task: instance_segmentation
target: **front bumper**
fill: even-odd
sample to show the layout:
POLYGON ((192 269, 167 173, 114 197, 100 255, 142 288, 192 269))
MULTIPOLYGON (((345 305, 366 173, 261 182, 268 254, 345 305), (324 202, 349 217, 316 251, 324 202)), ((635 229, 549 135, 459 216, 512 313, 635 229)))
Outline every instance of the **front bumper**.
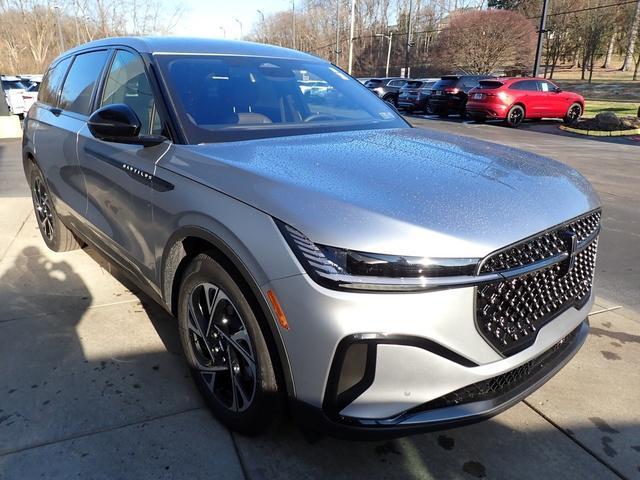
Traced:
POLYGON ((575 329, 549 349, 537 357, 509 372, 464 388, 422 405, 396 416, 383 419, 362 419, 335 415, 325 409, 320 409, 301 402, 294 403, 294 414, 299 421, 324 433, 346 438, 382 439, 464 426, 488 419, 504 411, 525 398, 543 385, 568 363, 584 344, 589 330, 588 320, 584 319, 575 329))
POLYGON ((505 358, 498 354, 478 332, 475 325, 475 286, 411 294, 384 294, 339 292, 320 287, 304 274, 269 282, 264 288, 274 290, 288 318, 290 329, 281 332, 287 353, 294 383, 296 409, 302 422, 313 423, 315 427, 336 434, 364 433, 368 435, 393 436, 469 423, 497 414, 533 391, 557 371, 580 347, 586 334, 586 323, 573 342, 572 353, 549 363, 551 367, 493 398, 435 408, 428 406, 461 389, 505 375, 541 356, 582 324, 592 306, 592 297, 580 309, 570 308, 540 329, 533 344, 520 352, 505 358), (342 368, 339 364, 346 345, 358 342, 376 344, 373 352, 364 354, 373 368, 350 368, 354 381, 345 380, 339 387, 342 368), (356 380, 367 377, 364 384, 356 380))

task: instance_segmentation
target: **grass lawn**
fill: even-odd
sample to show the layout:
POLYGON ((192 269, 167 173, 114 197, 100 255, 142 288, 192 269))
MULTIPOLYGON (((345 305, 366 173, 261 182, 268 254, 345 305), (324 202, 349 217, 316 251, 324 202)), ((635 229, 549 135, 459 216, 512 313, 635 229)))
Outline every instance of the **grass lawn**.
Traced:
POLYGON ((623 102, 593 101, 586 98, 586 109, 583 117, 593 117, 598 113, 605 111, 612 111, 619 116, 636 116, 638 112, 638 108, 640 107, 640 103, 623 102))

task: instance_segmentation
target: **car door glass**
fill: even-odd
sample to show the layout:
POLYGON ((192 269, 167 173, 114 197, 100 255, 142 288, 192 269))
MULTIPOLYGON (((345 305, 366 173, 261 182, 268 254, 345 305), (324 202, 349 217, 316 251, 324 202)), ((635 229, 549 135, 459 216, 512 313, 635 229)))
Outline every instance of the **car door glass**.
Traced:
POLYGON ((101 106, 120 103, 128 105, 137 115, 141 123, 140 134, 160 133, 162 129, 158 117, 153 123, 153 132, 152 128, 152 114, 154 110, 154 100, 149 81, 145 71, 143 63, 140 57, 130 52, 121 50, 117 52, 110 69, 105 86, 101 106))
POLYGON ((542 92, 549 92, 553 90, 547 82, 543 81, 539 81, 538 84, 542 92))
POLYGON ((91 101, 95 85, 104 67, 108 54, 107 50, 101 50, 77 55, 74 60, 68 73, 63 85, 60 97, 59 106, 61 109, 85 115, 90 114, 91 101))
POLYGON ((61 85, 69 65, 71 61, 71 57, 62 60, 45 74, 38 95, 38 101, 49 105, 56 106, 61 85))

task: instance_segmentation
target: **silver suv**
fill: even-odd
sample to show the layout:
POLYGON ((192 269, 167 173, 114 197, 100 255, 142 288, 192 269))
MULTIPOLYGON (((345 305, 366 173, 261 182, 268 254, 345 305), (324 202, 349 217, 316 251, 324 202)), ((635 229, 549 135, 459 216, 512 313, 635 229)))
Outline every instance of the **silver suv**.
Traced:
POLYGON ((261 432, 286 408, 312 428, 343 435, 392 436, 465 424, 495 415, 532 392, 557 372, 581 346, 587 334, 601 205, 587 180, 567 166, 530 154, 474 140, 411 127, 393 109, 335 66, 315 57, 287 49, 241 42, 171 38, 116 38, 89 43, 61 55, 47 70, 38 99, 24 123, 24 167, 42 237, 51 250, 64 251, 90 244, 127 272, 142 289, 176 316, 185 356, 198 388, 217 417, 229 427, 249 435, 261 432), (304 95, 302 87, 311 80, 327 86, 322 95, 304 95))

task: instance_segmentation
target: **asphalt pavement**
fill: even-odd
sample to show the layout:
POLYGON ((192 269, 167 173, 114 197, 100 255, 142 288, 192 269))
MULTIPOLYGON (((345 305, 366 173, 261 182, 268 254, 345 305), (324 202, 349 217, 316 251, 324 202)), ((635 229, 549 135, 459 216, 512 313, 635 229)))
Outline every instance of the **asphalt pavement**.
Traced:
POLYGON ((598 266, 598 298, 590 319, 593 328, 585 346, 567 367, 536 393, 503 414, 474 426, 381 442, 353 442, 310 436, 289 422, 260 438, 249 438, 230 433, 209 414, 192 383, 182 358, 174 319, 132 286, 91 248, 67 253, 50 253, 39 236, 21 167, 18 141, 0 141, 0 306, 0 400, 0 479, 67 478, 99 479, 204 478, 228 479, 331 478, 471 479, 476 478, 533 479, 640 478, 640 413, 637 408, 640 389, 640 318, 638 312, 638 256, 633 247, 638 238, 638 169, 632 162, 640 160, 640 149, 634 145, 594 143, 528 129, 512 130, 422 119, 415 121, 430 127, 505 143, 548 154, 574 165, 592 180, 605 202, 605 227, 598 266))

